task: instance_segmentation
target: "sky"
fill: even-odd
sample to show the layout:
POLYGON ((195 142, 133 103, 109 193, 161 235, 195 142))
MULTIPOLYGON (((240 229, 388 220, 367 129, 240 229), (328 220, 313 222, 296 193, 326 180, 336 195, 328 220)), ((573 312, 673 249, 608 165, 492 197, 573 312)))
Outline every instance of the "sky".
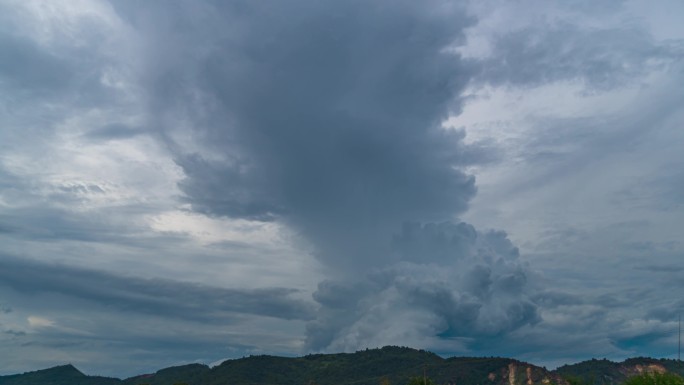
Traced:
POLYGON ((0 345, 0 375, 71 363, 88 374, 125 377, 194 362, 209 364, 253 354, 300 355, 315 352, 349 352, 392 344, 427 349, 445 356, 507 356, 550 367, 597 357, 618 360, 633 356, 677 358, 677 316, 684 306, 684 245, 680 239, 684 216, 684 5, 681 1, 497 0, 202 1, 0 0, 0 345))

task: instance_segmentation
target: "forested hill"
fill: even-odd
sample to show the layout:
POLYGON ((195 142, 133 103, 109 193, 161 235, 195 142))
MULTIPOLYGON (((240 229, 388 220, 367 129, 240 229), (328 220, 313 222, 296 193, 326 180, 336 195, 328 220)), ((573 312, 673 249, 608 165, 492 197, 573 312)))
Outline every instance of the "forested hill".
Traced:
POLYGON ((39 371, 9 376, 0 376, 0 385, 174 385, 178 384, 197 385, 304 385, 377 385, 381 384, 406 385, 409 379, 415 376, 422 377, 424 372, 437 385, 573 385, 582 382, 589 385, 616 385, 628 376, 646 370, 662 370, 682 373, 681 367, 673 360, 634 359, 619 364, 604 360, 593 360, 560 368, 556 372, 515 360, 504 358, 469 358, 463 357, 443 358, 431 352, 400 347, 385 347, 352 353, 330 354, 320 354, 291 358, 261 355, 229 360, 213 368, 199 364, 194 364, 163 369, 153 374, 142 375, 123 380, 100 377, 86 376, 71 365, 67 365, 39 371), (625 364, 628 369, 614 371, 616 366, 625 364), (621 377, 614 373, 625 373, 621 377))
POLYGON ((290 358, 261 355, 229 360, 213 368, 204 365, 194 364, 163 369, 153 374, 142 375, 123 380, 100 378, 86 376, 70 365, 20 375, 0 377, 0 385, 39 384, 62 385, 143 385, 173 385, 177 384, 200 385, 306 385, 310 384, 325 385, 378 385, 383 381, 393 385, 405 385, 411 377, 427 375, 436 384, 479 385, 540 385, 549 384, 568 385, 560 377, 541 368, 511 359, 501 358, 443 358, 431 352, 399 347, 386 347, 352 353, 307 355, 303 357, 290 358))
POLYGON ((552 383, 565 384, 560 377, 538 367, 510 359, 498 358, 453 358, 445 359, 433 353, 406 348, 386 347, 347 354, 320 354, 294 358, 267 356, 256 356, 226 361, 220 365, 211 369, 205 366, 193 365, 163 370, 151 376, 143 376, 125 380, 124 384, 137 385, 145 384, 156 385, 172 384, 174 380, 192 385, 199 384, 211 385, 226 384, 265 384, 304 385, 314 383, 320 385, 379 385, 384 378, 391 384, 406 384, 411 376, 423 376, 424 372, 437 384, 480 385, 519 385, 552 383))
POLYGON ((594 359, 570 365, 565 365, 558 368, 555 372, 567 379, 572 383, 586 385, 607 385, 620 384, 630 377, 645 372, 657 372, 661 373, 668 372, 684 376, 684 364, 680 361, 669 359, 656 359, 644 357, 627 359, 622 362, 615 362, 604 359, 594 359))
POLYGON ((92 385, 121 385, 120 379, 92 376, 87 376, 71 365, 64 365, 47 369, 21 374, 6 376, 0 376, 0 385, 92 385))

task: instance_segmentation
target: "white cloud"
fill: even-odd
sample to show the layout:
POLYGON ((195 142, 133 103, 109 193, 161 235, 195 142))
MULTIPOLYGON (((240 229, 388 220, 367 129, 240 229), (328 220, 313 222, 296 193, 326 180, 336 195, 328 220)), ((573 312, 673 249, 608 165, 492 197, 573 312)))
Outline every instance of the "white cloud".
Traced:
POLYGON ((29 316, 28 318, 27 316, 27 321, 30 327, 33 328, 38 329, 47 328, 55 326, 55 322, 49 319, 43 317, 35 316, 29 316))

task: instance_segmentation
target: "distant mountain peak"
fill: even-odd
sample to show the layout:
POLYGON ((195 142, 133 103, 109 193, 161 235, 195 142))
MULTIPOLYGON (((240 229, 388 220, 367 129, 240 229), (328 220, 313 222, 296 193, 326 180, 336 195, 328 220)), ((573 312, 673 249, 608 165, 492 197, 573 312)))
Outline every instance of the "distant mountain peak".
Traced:
POLYGON ((62 365, 57 366, 47 369, 39 370, 39 372, 49 372, 58 373, 62 375, 69 375, 77 377, 85 377, 86 375, 75 367, 74 365, 70 364, 62 365))

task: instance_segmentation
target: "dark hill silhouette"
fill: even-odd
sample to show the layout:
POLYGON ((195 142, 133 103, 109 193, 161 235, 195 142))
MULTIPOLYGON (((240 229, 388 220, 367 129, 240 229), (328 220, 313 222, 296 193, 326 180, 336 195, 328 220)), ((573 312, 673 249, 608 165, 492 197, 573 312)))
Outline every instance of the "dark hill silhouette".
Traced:
POLYGON ((186 383, 190 385, 207 385, 232 384, 249 385, 266 384, 289 385, 304 385, 314 383, 318 385, 377 385, 385 378, 392 384, 407 384, 409 377, 422 376, 424 371, 437 384, 480 385, 540 385, 553 383, 559 385, 567 384, 562 378, 539 367, 511 359, 501 358, 453 358, 445 359, 431 352, 400 347, 385 347, 380 349, 372 349, 351 353, 329 354, 317 354, 293 358, 260 355, 225 361, 220 365, 210 369, 201 365, 191 365, 162 370, 152 375, 133 377, 122 382, 126 385, 162 385, 178 383, 186 383))
POLYGON ((118 385, 131 384, 145 384, 154 385, 177 384, 207 384, 204 380, 210 373, 210 369, 208 366, 200 364, 192 364, 187 365, 171 367, 160 370, 153 374, 148 374, 134 377, 124 380, 118 385))
POLYGON ((81 372, 72 365, 68 364, 47 369, 7 376, 0 376, 0 385, 94 385, 117 385, 121 383, 119 379, 94 376, 87 376, 81 372))
POLYGON ((424 372, 437 385, 616 385, 633 375, 648 371, 663 371, 684 374, 684 365, 674 360, 659 360, 648 358, 636 358, 617 363, 606 360, 591 360, 576 364, 564 366, 553 371, 513 359, 488 357, 461 357, 443 358, 431 352, 402 347, 389 347, 360 351, 355 353, 317 354, 291 358, 263 355, 227 360, 213 368, 199 364, 195 364, 166 368, 151 374, 137 376, 122 380, 111 378, 87 376, 71 365, 66 365, 44 370, 9 376, 0 376, 0 385, 174 385, 178 384, 197 385, 378 385, 385 380, 394 385, 406 385, 410 377, 422 377, 424 372))

